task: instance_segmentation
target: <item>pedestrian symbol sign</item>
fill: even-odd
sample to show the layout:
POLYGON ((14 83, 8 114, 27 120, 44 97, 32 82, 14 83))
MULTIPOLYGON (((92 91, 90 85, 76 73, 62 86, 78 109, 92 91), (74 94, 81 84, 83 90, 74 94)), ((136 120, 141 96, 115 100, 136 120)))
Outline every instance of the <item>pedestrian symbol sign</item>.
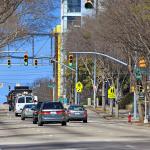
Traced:
POLYGON ((83 89, 83 85, 80 81, 76 83, 76 91, 80 93, 80 91, 81 93, 83 89))
POLYGON ((116 97, 115 91, 115 87, 111 86, 108 90, 108 98, 111 99, 115 99, 116 97))

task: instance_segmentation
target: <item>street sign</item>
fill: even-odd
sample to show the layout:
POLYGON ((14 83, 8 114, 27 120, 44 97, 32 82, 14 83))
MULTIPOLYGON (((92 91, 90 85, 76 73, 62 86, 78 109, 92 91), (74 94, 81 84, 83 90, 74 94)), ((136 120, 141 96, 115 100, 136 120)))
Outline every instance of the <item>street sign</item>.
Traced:
POLYGON ((115 87, 113 86, 111 86, 108 90, 108 98, 111 99, 115 99, 116 97, 115 91, 115 87))
POLYGON ((48 86, 50 88, 54 88, 55 87, 55 83, 49 83, 48 86))
POLYGON ((134 67, 134 71, 136 78, 136 80, 141 80, 142 78, 141 70, 140 69, 136 67, 135 69, 134 67))
POLYGON ((76 83, 76 91, 80 93, 80 91, 81 93, 83 89, 83 85, 80 81, 76 83))

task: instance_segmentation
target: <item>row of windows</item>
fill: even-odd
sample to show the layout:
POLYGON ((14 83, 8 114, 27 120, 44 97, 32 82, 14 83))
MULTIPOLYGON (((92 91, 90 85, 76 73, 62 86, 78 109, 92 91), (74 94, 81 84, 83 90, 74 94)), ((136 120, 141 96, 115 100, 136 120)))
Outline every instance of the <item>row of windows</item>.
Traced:
POLYGON ((81 12, 81 0, 68 0, 67 5, 67 12, 81 12))

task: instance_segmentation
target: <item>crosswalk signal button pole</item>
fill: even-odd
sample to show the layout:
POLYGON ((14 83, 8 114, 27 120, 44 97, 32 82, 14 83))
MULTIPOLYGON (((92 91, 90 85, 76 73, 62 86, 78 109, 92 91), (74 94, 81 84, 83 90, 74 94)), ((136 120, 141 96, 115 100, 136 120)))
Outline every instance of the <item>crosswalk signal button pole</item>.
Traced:
POLYGON ((28 54, 24 54, 24 65, 27 66, 28 66, 28 54))

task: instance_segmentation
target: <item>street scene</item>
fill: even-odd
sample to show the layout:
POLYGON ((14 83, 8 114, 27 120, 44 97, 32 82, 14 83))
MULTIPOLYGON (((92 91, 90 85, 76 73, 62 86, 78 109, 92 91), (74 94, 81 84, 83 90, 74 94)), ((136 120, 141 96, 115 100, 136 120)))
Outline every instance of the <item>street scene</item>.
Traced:
POLYGON ((71 150, 150 150, 150 47, 150 0, 0 0, 0 150, 71 150))

